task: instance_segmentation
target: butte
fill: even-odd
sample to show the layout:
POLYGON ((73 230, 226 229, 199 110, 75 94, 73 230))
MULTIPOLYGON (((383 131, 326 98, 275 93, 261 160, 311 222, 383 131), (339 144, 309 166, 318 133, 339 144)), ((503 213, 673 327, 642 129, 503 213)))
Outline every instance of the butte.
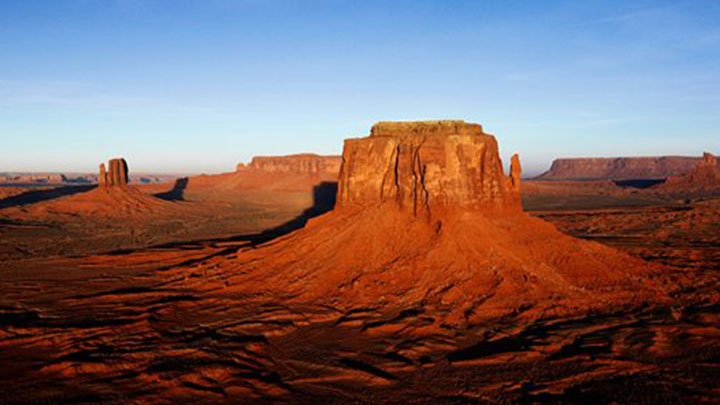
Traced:
POLYGON ((129 184, 129 169, 126 160, 122 158, 116 158, 109 161, 107 171, 105 164, 99 164, 98 186, 86 192, 80 192, 64 197, 41 202, 25 207, 17 207, 11 208, 6 212, 10 215, 21 215, 25 218, 40 220, 56 219, 61 221, 68 220, 75 221, 78 215, 96 220, 101 219, 121 219, 139 218, 145 220, 158 215, 175 214, 180 214, 177 205, 145 194, 129 184))
POLYGON ((224 285, 214 292, 233 296, 252 289, 264 296, 279 296, 288 303, 329 307, 343 311, 359 308, 411 309, 439 314, 447 325, 465 325, 508 316, 527 320, 643 307, 669 299, 657 277, 662 268, 593 242, 583 241, 558 232, 553 225, 523 212, 520 200, 520 161, 513 155, 509 177, 504 174, 495 136, 485 133, 480 125, 458 121, 427 121, 419 122, 380 122, 373 126, 369 137, 345 140, 335 208, 330 212, 309 221, 305 228, 260 246, 240 250, 235 257, 220 264, 216 270, 224 285))

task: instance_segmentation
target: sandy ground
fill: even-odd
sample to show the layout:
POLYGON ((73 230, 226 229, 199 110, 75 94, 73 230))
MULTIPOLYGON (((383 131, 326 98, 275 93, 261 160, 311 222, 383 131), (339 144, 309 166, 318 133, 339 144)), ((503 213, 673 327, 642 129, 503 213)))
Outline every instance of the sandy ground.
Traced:
POLYGON ((139 187, 129 206, 143 208, 147 215, 127 215, 117 209, 101 215, 95 210, 101 198, 80 193, 31 204, 6 204, 0 214, 0 365, 0 403, 124 403, 129 402, 254 403, 287 401, 293 403, 499 403, 712 403, 720 394, 720 318, 718 314, 719 199, 668 201, 642 197, 598 191, 597 207, 592 205, 592 189, 577 197, 556 191, 527 193, 524 201, 534 215, 548 221, 565 233, 618 248, 667 268, 666 279, 676 283, 670 304, 610 310, 569 317, 523 318, 520 314, 479 323, 449 324, 444 313, 422 306, 408 307, 388 305, 336 306, 318 305, 271 292, 272 286, 228 286, 242 269, 225 270, 236 259, 238 249, 252 250, 301 225, 327 207, 313 210, 315 196, 308 189, 266 194, 188 188, 181 196, 154 201, 142 198, 173 191, 139 187), (56 202, 79 197, 88 211, 67 210, 56 202))

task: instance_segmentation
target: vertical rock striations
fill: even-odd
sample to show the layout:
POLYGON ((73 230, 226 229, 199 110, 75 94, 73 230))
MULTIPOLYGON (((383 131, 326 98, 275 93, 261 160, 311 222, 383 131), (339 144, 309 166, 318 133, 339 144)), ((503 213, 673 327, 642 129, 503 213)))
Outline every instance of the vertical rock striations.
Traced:
POLYGON ((101 164, 99 168, 98 186, 102 188, 119 187, 125 187, 128 183, 128 165, 124 158, 117 158, 115 159, 111 159, 108 163, 108 170, 106 171, 105 164, 101 164))
POLYGON ((373 126, 370 136, 358 139, 349 139, 345 141, 337 202, 339 207, 393 204, 405 211, 410 211, 416 214, 427 213, 449 207, 462 208, 502 207, 519 210, 520 168, 518 155, 513 157, 511 178, 505 177, 496 139, 491 135, 484 133, 481 126, 460 121, 424 121, 420 122, 380 122, 373 126))
POLYGON ((519 156, 518 154, 514 154, 511 158, 510 175, 512 190, 516 191, 520 191, 521 177, 521 170, 522 172, 519 156))
POLYGON ((519 156, 518 154, 514 154, 511 158, 510 172, 510 176, 508 179, 508 186, 507 186, 509 198, 512 200, 511 205, 516 206, 521 206, 521 177, 522 171, 519 156))
POLYGON ((232 275, 226 284, 230 290, 246 288, 250 284, 269 286, 301 304, 328 305, 333 308, 392 308, 396 313, 409 307, 437 313, 447 325, 476 324, 482 320, 521 316, 525 319, 544 318, 590 311, 616 311, 618 306, 642 305, 665 296, 651 280, 644 277, 658 270, 639 260, 595 243, 574 239, 557 231, 552 225, 523 213, 520 205, 521 167, 517 155, 511 159, 510 176, 505 176, 495 137, 483 132, 481 126, 460 121, 376 123, 368 137, 345 141, 336 205, 333 211, 309 221, 305 228, 263 246, 239 251, 236 259, 223 273, 232 275))
POLYGON ((108 178, 107 175, 106 167, 104 163, 101 163, 99 167, 98 183, 98 187, 103 188, 107 187, 108 178))

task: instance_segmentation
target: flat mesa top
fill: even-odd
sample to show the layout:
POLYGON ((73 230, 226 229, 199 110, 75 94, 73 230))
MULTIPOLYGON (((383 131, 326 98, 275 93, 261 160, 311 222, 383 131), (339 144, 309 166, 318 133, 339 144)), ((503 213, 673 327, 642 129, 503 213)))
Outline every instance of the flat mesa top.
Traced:
POLYGON ((461 120, 435 120, 433 121, 416 121, 394 122, 378 122, 372 127, 370 136, 374 137, 391 136, 417 136, 442 135, 446 136, 453 135, 484 135, 481 124, 467 123, 461 120))

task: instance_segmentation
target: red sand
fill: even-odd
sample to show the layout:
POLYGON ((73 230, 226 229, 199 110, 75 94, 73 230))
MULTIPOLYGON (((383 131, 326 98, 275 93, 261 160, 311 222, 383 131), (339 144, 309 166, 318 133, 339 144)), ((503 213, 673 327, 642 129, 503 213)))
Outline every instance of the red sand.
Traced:
MULTIPOLYGON (((504 175, 495 140, 478 126, 455 122, 381 124, 370 137, 347 142, 335 210, 310 220, 304 228, 271 240, 260 232, 266 223, 312 207, 315 188, 330 176, 254 172, 196 177, 161 190, 153 186, 102 189, 0 210, 0 248, 13 251, 0 264, 0 364, 13 366, 0 368, 0 398, 10 403, 65 402, 209 402, 374 403, 382 402, 483 403, 617 403, 712 402, 720 392, 716 370, 720 351, 718 275, 710 266, 713 256, 694 256, 697 249, 718 252, 716 200, 652 207, 536 213, 571 234, 606 244, 577 239, 557 231, 554 225, 521 212, 518 161, 509 177, 504 175), (668 262, 667 246, 679 252, 668 262)), ((540 188, 524 197, 563 208, 565 194, 540 188)), ((623 204, 635 194, 606 193, 603 203, 623 204)), ((591 200, 594 188, 586 187, 583 194, 591 200)))

